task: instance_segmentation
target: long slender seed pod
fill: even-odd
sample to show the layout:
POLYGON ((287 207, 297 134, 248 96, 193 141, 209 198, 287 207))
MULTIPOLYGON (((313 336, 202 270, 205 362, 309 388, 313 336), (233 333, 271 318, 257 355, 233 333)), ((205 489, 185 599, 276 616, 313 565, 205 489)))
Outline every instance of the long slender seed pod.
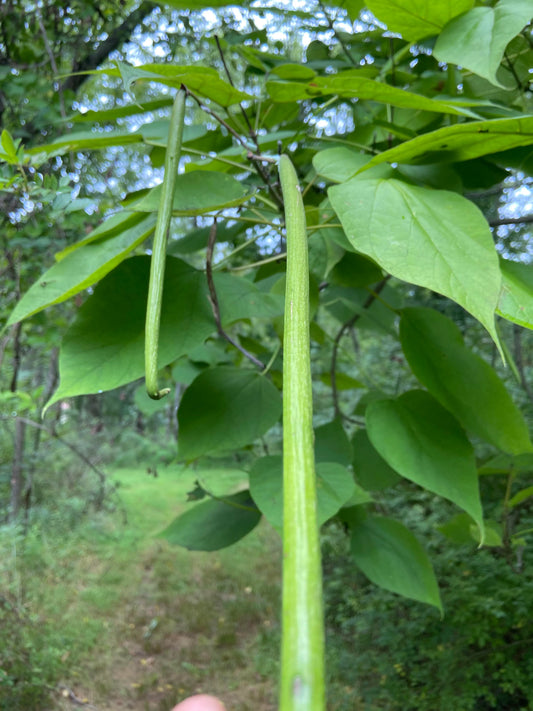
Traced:
POLYGON ((152 251, 145 329, 145 376, 147 393, 153 399, 159 399, 168 394, 170 388, 158 389, 158 356, 160 323, 168 232, 172 213, 172 207, 176 177, 180 158, 186 99, 186 92, 181 88, 176 95, 171 114, 162 188, 161 198, 154 235, 152 251))
POLYGON ((283 353, 283 481, 284 495, 282 633, 280 711, 323 711, 325 706, 324 655, 324 631, 322 597, 322 580, 319 537, 316 508, 316 485, 312 420, 312 398, 309 325, 309 283, 307 239, 304 206, 295 170, 289 158, 283 154, 280 159, 279 171, 285 208, 287 255, 287 266, 283 353))

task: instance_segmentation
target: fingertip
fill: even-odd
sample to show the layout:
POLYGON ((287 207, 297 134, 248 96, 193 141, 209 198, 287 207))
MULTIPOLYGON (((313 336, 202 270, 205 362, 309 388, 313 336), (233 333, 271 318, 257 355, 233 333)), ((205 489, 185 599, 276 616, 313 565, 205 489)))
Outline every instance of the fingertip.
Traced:
POLYGON ((200 694, 188 698, 178 704, 172 711, 226 711, 226 708, 220 700, 210 695, 200 694))

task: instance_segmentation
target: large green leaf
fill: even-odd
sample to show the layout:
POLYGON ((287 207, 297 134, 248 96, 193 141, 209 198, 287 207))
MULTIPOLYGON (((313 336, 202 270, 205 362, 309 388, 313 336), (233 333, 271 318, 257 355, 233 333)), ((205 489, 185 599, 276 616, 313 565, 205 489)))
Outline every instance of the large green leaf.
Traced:
POLYGON ((439 33, 446 24, 454 17, 471 9, 475 0, 450 0, 445 2, 422 0, 367 0, 367 6, 378 19, 385 23, 390 31, 401 34, 405 39, 413 42, 439 33))
MULTIPOLYGON (((334 182, 344 182, 352 177, 366 164, 371 160, 370 156, 344 146, 340 146, 320 151, 313 156, 313 166, 318 174, 334 182)), ((368 178, 375 178, 392 177, 393 173, 392 169, 385 166, 381 166, 373 171, 372 170, 365 174, 368 178)))
POLYGON ((400 323, 400 337, 404 353, 415 376, 461 423, 463 427, 508 453, 517 454, 533 450, 525 421, 496 372, 480 357, 465 346, 460 331, 450 319, 434 310, 422 308, 407 308, 402 311, 400 323))
POLYGON ((133 249, 144 241, 152 232, 155 224, 155 216, 149 216, 134 226, 113 237, 98 241, 93 241, 70 253, 44 273, 34 285, 26 292, 13 311, 7 325, 14 323, 34 314, 51 305, 60 303, 90 286, 100 280, 120 263, 133 249))
POLYGON ((115 213, 106 219, 79 241, 68 245, 62 250, 55 255, 56 261, 60 261, 72 252, 93 242, 106 240, 134 227, 146 219, 144 214, 124 210, 115 213))
MULTIPOLYGON (((173 216, 197 215, 239 205, 248 200, 250 196, 244 184, 227 174, 211 171, 200 171, 192 173, 181 174, 176 177, 176 182, 173 203, 173 216)), ((133 210, 143 212, 157 212, 160 204, 162 185, 158 185, 152 189, 143 197, 128 207, 133 210)))
MULTIPOLYGON (((352 474, 343 466, 336 462, 319 462, 316 466, 317 500, 317 518, 319 526, 334 516, 345 503, 355 495, 359 495, 360 503, 368 502, 372 499, 359 487, 355 486, 352 474)), ((273 527, 281 533, 283 526, 283 465, 281 455, 273 455, 256 460, 250 472, 250 490, 253 498, 257 505, 273 527)))
POLYGON ((396 163, 417 163, 454 162, 465 161, 509 149, 533 144, 533 116, 526 116, 519 118, 509 118, 463 123, 445 127, 409 140, 374 157, 360 168, 360 173, 383 162, 396 163))
POLYGON ((402 108, 409 108, 433 112, 476 117, 476 114, 466 107, 464 101, 460 100, 433 98, 414 93, 368 78, 366 69, 354 69, 341 72, 337 74, 318 77, 307 83, 290 81, 286 82, 270 81, 265 82, 267 91, 274 102, 282 103, 315 98, 322 96, 333 95, 345 98, 354 98, 379 102, 402 108))
POLYGON ((221 366, 203 371, 183 394, 178 413, 179 429, 178 454, 181 459, 193 460, 203 455, 218 452, 239 449, 254 442, 277 422, 281 414, 281 397, 279 392, 267 378, 252 370, 225 366, 221 366))
POLYGON ((380 516, 371 516, 351 526, 351 553, 358 567, 376 585, 406 597, 435 606, 442 612, 442 606, 437 583, 431 563, 425 551, 412 533, 399 522, 380 516))
POLYGON ((123 131, 107 131, 101 130, 96 132, 87 131, 81 132, 69 132, 56 139, 51 144, 40 145, 27 150, 28 154, 36 157, 38 162, 41 154, 62 154, 69 151, 96 150, 113 146, 121 146, 141 142, 142 136, 135 133, 123 131))
POLYGON ((533 265, 510 261, 500 258, 500 267, 502 275, 502 287, 497 312, 501 316, 524 327, 533 329, 533 265))
POLYGON ((457 420, 428 393, 420 390, 412 390, 395 399, 382 400, 371 402, 366 409, 367 430, 371 443, 390 466, 403 476, 428 490, 452 501, 472 516, 483 533, 483 521, 477 473, 473 448, 457 420))
POLYGON ((129 91, 132 84, 137 81, 151 81, 178 88, 184 85, 192 92, 208 98, 222 106, 227 107, 253 97, 233 87, 230 83, 221 79, 216 70, 201 64, 188 66, 168 64, 149 64, 134 66, 116 61, 115 66, 87 73, 96 74, 103 74, 122 78, 127 91, 129 91))
POLYGON ((494 311, 498 303, 501 281, 498 260, 489 226, 480 210, 466 199, 455 193, 412 186, 397 180, 363 180, 357 177, 346 183, 331 187, 328 192, 331 203, 340 219, 346 234, 355 249, 374 259, 382 268, 399 279, 429 288, 454 300, 475 316, 498 342, 494 321, 494 311))
POLYGON ((220 273, 213 275, 217 294, 221 299, 221 318, 227 323, 243 319, 260 318, 270 318, 282 315, 284 308, 284 298, 283 294, 264 293, 253 283, 246 279, 220 273))
MULTIPOLYGON (((60 352, 60 386, 47 406, 65 397, 110 390, 144 376, 144 335, 150 258, 142 256, 129 259, 122 263, 97 286, 94 293, 81 308, 74 323, 65 335, 60 352)), ((211 308, 205 273, 194 269, 177 258, 168 257, 166 263, 159 349, 159 364, 161 368, 193 350, 216 330, 211 308)), ((259 317, 279 312, 279 301, 271 295, 261 293, 254 284, 245 279, 228 275, 215 275, 215 282, 222 321, 225 326, 238 320, 249 318, 252 308, 259 317)))
MULTIPOLYGON (((126 260, 100 282, 94 293, 79 310, 76 320, 67 332, 61 345, 59 362, 60 385, 46 407, 65 397, 109 390, 142 377, 144 373, 144 345, 146 305, 150 263, 149 257, 140 256, 126 260)), ((204 341, 216 329, 208 299, 204 274, 175 258, 167 258, 159 346, 159 362, 161 367, 173 361, 204 341)))
POLYGON ((237 494, 197 504, 193 508, 178 516, 159 536, 172 544, 182 546, 190 550, 203 551, 211 551, 218 550, 233 544, 249 533, 259 523, 261 516, 260 512, 256 509, 248 491, 244 491, 237 494))
MULTIPOLYGON (((499 0, 494 7, 477 7, 451 21, 443 30, 437 40, 433 53, 439 61, 462 66, 485 78, 495 85, 505 87, 497 78, 496 74, 504 55, 505 50, 508 44, 533 17, 533 8, 531 0, 499 0)), ((514 86, 513 77, 509 72, 510 84, 514 86)))

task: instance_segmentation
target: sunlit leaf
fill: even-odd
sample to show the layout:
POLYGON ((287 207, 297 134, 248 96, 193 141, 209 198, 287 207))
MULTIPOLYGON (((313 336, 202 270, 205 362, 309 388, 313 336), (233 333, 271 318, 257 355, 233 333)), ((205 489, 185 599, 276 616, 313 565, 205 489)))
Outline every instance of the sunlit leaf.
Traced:
POLYGON ((53 304, 59 304, 97 282, 112 270, 137 246, 147 239, 152 232, 155 224, 155 217, 149 216, 136 225, 125 230, 117 235, 96 241, 85 240, 86 244, 78 249, 71 251, 61 260, 44 273, 34 285, 26 292, 13 311, 8 321, 8 325, 28 317, 53 304))
POLYGON ((533 265, 519 262, 515 262, 500 258, 500 265, 502 277, 502 287, 497 312, 501 316, 526 328, 533 329, 533 265))
POLYGON ((281 414, 281 397, 278 391, 267 378, 252 370, 225 366, 219 366, 203 371, 186 390, 182 398, 178 412, 179 430, 178 455, 181 459, 192 460, 206 454, 237 449, 252 443, 274 425, 278 421, 281 414))
POLYGON ((426 37, 438 34, 447 23, 454 17, 469 10, 474 5, 474 0, 451 0, 447 2, 420 0, 367 0, 367 6, 378 19, 385 23, 390 31, 401 34, 406 40, 416 41, 426 37))
POLYGON ((330 200, 341 221, 346 235, 356 250, 370 257, 389 273, 398 278, 433 290, 454 300, 475 316, 487 329, 498 344, 498 338, 494 323, 494 311, 498 303, 501 281, 498 260, 489 226, 480 210, 465 198, 452 192, 434 190, 410 185, 397 180, 363 180, 355 178, 346 183, 330 188, 328 192, 330 200))
MULTIPOLYGON (((494 7, 475 7, 468 12, 452 20, 443 30, 437 40, 433 53, 439 61, 462 66, 485 78, 495 85, 505 87, 496 75, 508 44, 533 17, 533 7, 530 0, 499 0, 494 7)), ((510 84, 514 85, 512 75, 509 71, 510 84)))
POLYGON ((428 163, 465 161, 520 146, 533 145, 533 116, 525 116, 520 118, 509 118, 467 122, 446 127, 424 134, 381 153, 362 166, 360 170, 362 172, 383 162, 396 163, 428 163))
POLYGON ((266 88, 272 100, 281 103, 316 98, 321 96, 334 95, 345 98, 354 98, 385 103, 399 107, 416 109, 427 111, 476 117, 476 114, 466 107, 463 102, 448 98, 447 99, 431 98, 401 89, 372 79, 365 75, 370 71, 366 68, 343 71, 339 74, 316 77, 308 83, 303 83, 291 81, 284 82, 266 81, 266 88))

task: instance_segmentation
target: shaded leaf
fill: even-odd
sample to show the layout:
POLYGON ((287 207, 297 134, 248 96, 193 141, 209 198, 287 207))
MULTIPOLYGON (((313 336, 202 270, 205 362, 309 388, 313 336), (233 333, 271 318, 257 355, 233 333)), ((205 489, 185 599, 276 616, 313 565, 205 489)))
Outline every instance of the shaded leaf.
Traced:
POLYGON ((179 545, 190 550, 203 551, 214 551, 230 546, 245 536, 259 523, 261 515, 254 505, 248 491, 244 491, 237 494, 225 497, 221 500, 210 500, 196 505, 179 516, 163 531, 158 535, 174 545, 179 545))
MULTIPOLYGON (((479 530, 469 515, 465 513, 457 514, 444 524, 437 526, 437 529, 447 538, 458 545, 480 544, 480 537, 479 530)), ((485 538, 482 545, 492 547, 502 547, 501 525, 494 521, 485 520, 485 538)))
POLYGON ((483 521, 477 472, 473 449, 463 430, 453 416, 428 393, 414 389, 396 399, 374 401, 369 404, 366 411, 367 432, 371 443, 390 466, 405 478, 453 502, 472 516, 482 532, 483 521))
MULTIPOLYGON (((250 196, 245 185, 228 174, 209 171, 203 171, 177 175, 173 203, 173 216, 197 215, 239 205, 248 200, 250 196)), ((159 185, 150 190, 146 195, 130 205, 130 209, 142 212, 158 212, 163 185, 159 185)))
POLYGON ((346 235, 356 250, 369 256, 390 274, 405 281, 429 288, 454 300, 476 317, 487 329, 495 341, 499 343, 494 321, 494 311, 498 302, 501 281, 498 260, 489 226, 480 210, 466 199, 455 193, 412 186, 397 180, 362 180, 355 178, 346 183, 330 188, 328 192, 330 200, 343 225, 346 235))
POLYGON ((461 332, 451 320, 434 310, 422 308, 407 308, 402 311, 400 322, 400 339, 404 353, 415 376, 461 423, 463 427, 508 453, 517 454, 533 450, 526 423, 521 412, 514 403, 505 386, 492 367, 479 356, 465 346, 461 332))
MULTIPOLYGON (((283 464, 281 455, 273 455, 256 460, 250 472, 250 490, 253 498, 259 508, 274 528, 281 534, 283 527, 283 464)), ((365 502, 372 499, 359 487, 355 486, 351 473, 343 466, 335 462, 321 462, 316 464, 317 500, 317 517, 319 526, 334 516, 341 507, 357 492, 365 502)))
POLYGON ((281 395, 268 379, 254 371, 227 366, 220 366, 203 371, 186 390, 182 398, 178 412, 179 428, 178 454, 181 459, 192 460, 206 454, 223 451, 235 450, 252 443, 274 425, 278 421, 281 414, 281 395))
POLYGON ((393 469, 389 465, 379 454, 373 446, 368 436, 366 429, 361 429, 356 431, 351 441, 352 442, 353 456, 352 463, 356 480, 365 490, 374 491, 379 491, 394 485, 402 480, 400 475, 393 469))
MULTIPOLYGON (((109 390, 144 376, 144 338, 147 294, 150 264, 149 257, 140 256, 127 259, 102 280, 86 303, 79 309, 76 319, 65 335, 61 346, 59 359, 60 385, 46 407, 65 397, 109 390)), ((162 368, 204 341, 215 328, 203 273, 174 258, 167 258, 159 346, 159 363, 162 368)))
POLYGON ((430 561, 425 551, 412 533, 399 522, 380 516, 369 516, 362 521, 351 524, 351 552, 356 564, 369 580, 383 588, 409 598, 435 606, 442 612, 442 605, 435 575, 430 561))
POLYGON ((338 418, 330 422, 315 428, 315 460, 317 463, 322 462, 335 462, 345 466, 350 466, 352 458, 352 448, 341 421, 338 418))

